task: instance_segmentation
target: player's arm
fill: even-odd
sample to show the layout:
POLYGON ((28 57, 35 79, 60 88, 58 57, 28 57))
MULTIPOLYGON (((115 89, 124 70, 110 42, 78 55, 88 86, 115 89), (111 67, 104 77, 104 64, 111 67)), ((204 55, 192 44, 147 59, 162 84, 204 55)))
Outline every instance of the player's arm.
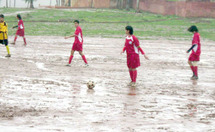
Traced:
POLYGON ((14 28, 18 28, 18 25, 12 27, 14 30, 14 28))
POLYGON ((122 51, 121 54, 123 54, 126 50, 126 46, 124 46, 122 51))
POLYGON ((76 29, 75 33, 72 35, 64 38, 66 39, 71 38, 77 36, 78 36, 79 32, 80 31, 76 29))
POLYGON ((187 50, 187 54, 188 53, 194 48, 196 48, 194 47, 198 45, 196 44, 194 44, 194 46, 193 44, 191 48, 187 50))
POLYGON ((66 36, 65 39, 71 38, 76 36, 78 35, 72 34, 74 35, 66 36))
POLYGON ((139 41, 136 37, 134 37, 135 45, 141 53, 143 56, 144 54, 145 59, 149 60, 148 55, 147 57, 145 53, 140 46, 139 41))

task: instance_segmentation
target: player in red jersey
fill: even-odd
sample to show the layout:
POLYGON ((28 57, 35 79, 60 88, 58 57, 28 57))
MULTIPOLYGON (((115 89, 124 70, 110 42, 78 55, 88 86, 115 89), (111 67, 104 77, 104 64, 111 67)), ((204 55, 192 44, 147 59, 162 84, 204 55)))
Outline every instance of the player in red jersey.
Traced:
POLYGON ((194 34, 192 42, 192 45, 190 49, 188 50, 187 51, 188 54, 192 49, 192 53, 191 53, 189 58, 188 63, 189 64, 192 71, 193 72, 193 76, 190 78, 193 80, 198 80, 198 63, 200 60, 201 50, 200 35, 198 32, 198 28, 194 25, 195 26, 191 26, 188 30, 188 31, 193 33, 194 34))
POLYGON ((19 21, 18 20, 18 25, 17 25, 12 28, 18 28, 15 36, 14 41, 15 42, 11 43, 15 45, 17 37, 18 36, 24 37, 23 38, 25 47, 27 45, 25 35, 25 30, 23 21, 21 17, 22 16, 18 14, 17 17, 17 18, 19 21))
POLYGON ((89 66, 85 56, 83 53, 83 36, 81 27, 79 26, 79 22, 80 21, 76 20, 74 22, 76 29, 75 33, 73 33, 75 34, 64 38, 67 39, 73 37, 75 37, 75 42, 74 40, 73 46, 71 52, 71 53, 69 60, 69 64, 68 62, 67 66, 70 66, 74 55, 75 50, 76 51, 78 51, 80 55, 81 55, 83 60, 84 60, 86 66, 89 66))
POLYGON ((140 66, 140 62, 139 53, 140 52, 144 55, 145 59, 149 60, 149 59, 145 54, 141 47, 140 46, 139 41, 136 36, 133 35, 133 28, 131 26, 127 26, 125 29, 126 35, 127 35, 125 43, 125 45, 122 52, 121 53, 121 54, 125 52, 126 50, 127 56, 127 67, 128 65, 131 81, 132 82, 128 85, 134 86, 132 87, 136 86, 137 71, 136 68, 138 68, 140 66))

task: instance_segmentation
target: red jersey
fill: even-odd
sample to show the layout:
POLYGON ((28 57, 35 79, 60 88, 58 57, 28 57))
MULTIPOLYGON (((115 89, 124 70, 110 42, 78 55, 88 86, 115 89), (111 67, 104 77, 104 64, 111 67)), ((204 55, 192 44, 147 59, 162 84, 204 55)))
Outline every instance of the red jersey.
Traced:
POLYGON ((125 45, 125 49, 128 55, 129 54, 135 54, 133 53, 139 54, 139 50, 138 49, 139 45, 139 41, 136 36, 132 35, 133 36, 127 36, 126 38, 125 45))
POLYGON ((18 30, 24 30, 24 24, 22 20, 19 20, 18 23, 18 30))
POLYGON ((193 37, 192 44, 192 45, 196 45, 192 50, 192 54, 195 54, 199 56, 201 53, 201 49, 200 38, 200 34, 199 33, 195 33, 193 37))
POLYGON ((83 37, 82 30, 80 26, 79 25, 76 29, 75 33, 76 37, 75 35, 75 39, 74 43, 77 44, 83 44, 83 37))

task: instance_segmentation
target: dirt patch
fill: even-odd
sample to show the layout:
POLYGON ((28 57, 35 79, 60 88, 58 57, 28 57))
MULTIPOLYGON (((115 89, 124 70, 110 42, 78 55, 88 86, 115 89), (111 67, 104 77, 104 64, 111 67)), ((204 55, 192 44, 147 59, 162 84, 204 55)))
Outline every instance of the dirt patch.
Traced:
POLYGON ((215 103, 214 99, 215 89, 215 79, 214 75, 215 71, 215 48, 213 42, 202 41, 202 53, 199 71, 200 78, 198 82, 189 80, 192 74, 188 66, 186 50, 190 47, 190 41, 170 40, 141 40, 141 46, 150 58, 150 61, 146 61, 141 56, 141 66, 138 70, 137 88, 132 88, 127 86, 130 80, 126 65, 126 55, 119 54, 124 44, 124 38, 93 38, 85 37, 84 50, 90 65, 89 67, 84 67, 84 63, 78 53, 75 54, 71 67, 63 66, 67 63, 73 40, 64 40, 63 37, 27 36, 28 46, 24 48, 22 38, 19 38, 16 46, 10 45, 12 56, 10 59, 5 58, 6 51, 5 47, 1 46, 0 59, 0 127, 2 131, 57 131, 88 131, 92 132, 111 131, 123 132, 162 131, 181 131, 215 131, 215 103), (87 90, 86 83, 90 80, 96 81, 96 86, 94 90, 87 90))

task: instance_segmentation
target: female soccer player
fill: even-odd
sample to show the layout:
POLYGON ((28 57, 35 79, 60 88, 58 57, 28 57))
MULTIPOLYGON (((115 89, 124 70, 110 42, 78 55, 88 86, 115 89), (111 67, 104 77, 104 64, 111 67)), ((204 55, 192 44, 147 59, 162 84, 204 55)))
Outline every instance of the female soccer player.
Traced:
POLYGON ((17 37, 18 36, 24 37, 23 38, 25 47, 27 45, 25 36, 24 25, 23 21, 21 17, 22 16, 18 14, 17 17, 17 18, 19 21, 18 20, 18 25, 17 25, 12 28, 18 28, 14 39, 14 42, 10 44, 14 44, 15 45, 17 37))
POLYGON ((81 55, 83 60, 84 60, 86 66, 89 66, 85 56, 82 51, 83 51, 83 36, 81 27, 79 26, 79 22, 80 21, 76 20, 74 22, 76 29, 75 33, 73 33, 75 34, 64 38, 67 39, 73 37, 75 37, 75 42, 74 40, 73 46, 71 52, 71 53, 69 60, 69 64, 68 62, 67 66, 70 66, 71 63, 74 55, 75 50, 76 51, 78 51, 80 55, 81 55))
POLYGON ((136 67, 137 69, 140 65, 139 51, 144 55, 145 59, 149 60, 149 59, 145 54, 141 47, 140 46, 139 41, 136 37, 136 36, 133 35, 133 28, 131 26, 127 26, 125 29, 125 32, 127 36, 126 38, 125 45, 122 52, 121 53, 121 54, 125 52, 126 50, 127 56, 127 67, 128 65, 131 81, 129 84, 130 86, 135 87, 136 85, 137 72, 136 67))
POLYGON ((8 26, 6 22, 4 20, 4 15, 2 14, 0 14, 0 43, 6 46, 7 52, 8 54, 4 57, 11 57, 11 56, 8 44, 8 26))
POLYGON ((195 25, 191 26, 188 30, 188 31, 193 33, 194 34, 192 42, 192 45, 190 49, 188 50, 187 51, 188 54, 192 49, 192 53, 191 53, 189 58, 188 63, 189 64, 191 69, 193 73, 193 77, 192 75, 191 80, 198 80, 198 63, 200 60, 201 50, 200 35, 198 32, 198 28, 195 25))

